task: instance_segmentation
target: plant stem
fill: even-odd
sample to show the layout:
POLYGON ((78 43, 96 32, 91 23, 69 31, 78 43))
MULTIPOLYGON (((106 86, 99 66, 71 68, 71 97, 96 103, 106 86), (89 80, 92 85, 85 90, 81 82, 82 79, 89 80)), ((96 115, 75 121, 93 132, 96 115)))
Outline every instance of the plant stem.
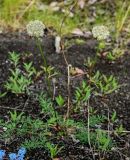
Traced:
POLYGON ((42 57, 44 64, 44 66, 47 70, 47 62, 44 54, 41 46, 40 43, 39 39, 37 37, 36 42, 38 47, 40 51, 40 53, 42 57))
POLYGON ((36 39, 36 44, 39 49, 41 56, 43 60, 43 65, 45 68, 45 80, 46 82, 49 95, 53 95, 51 93, 51 86, 50 81, 48 77, 47 69, 48 65, 47 67, 47 61, 44 54, 43 50, 41 46, 40 41, 37 37, 36 39))
POLYGON ((65 118, 65 120, 69 118, 70 112, 70 69, 71 65, 69 63, 68 68, 68 82, 67 86, 68 94, 68 98, 67 111, 65 118))
POLYGON ((91 142, 90 133, 91 135, 90 128, 90 108, 89 101, 88 99, 87 106, 87 113, 88 111, 87 123, 88 137, 87 136, 88 140, 88 143, 93 157, 93 160, 95 160, 95 156, 93 152, 92 145, 91 147, 91 142))

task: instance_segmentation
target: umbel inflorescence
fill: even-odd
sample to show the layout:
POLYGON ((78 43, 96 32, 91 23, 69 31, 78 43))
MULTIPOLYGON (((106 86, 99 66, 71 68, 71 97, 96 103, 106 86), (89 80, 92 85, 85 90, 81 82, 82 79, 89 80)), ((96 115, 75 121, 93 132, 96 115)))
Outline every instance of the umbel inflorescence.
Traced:
POLYGON ((95 39, 96 38, 99 40, 103 40, 107 39, 110 34, 110 33, 107 27, 102 25, 98 25, 98 26, 93 27, 92 32, 93 35, 95 39))
POLYGON ((45 25, 40 21, 38 20, 33 20, 35 21, 30 21, 27 26, 26 25, 28 35, 33 37, 38 38, 42 37, 44 34, 45 25))

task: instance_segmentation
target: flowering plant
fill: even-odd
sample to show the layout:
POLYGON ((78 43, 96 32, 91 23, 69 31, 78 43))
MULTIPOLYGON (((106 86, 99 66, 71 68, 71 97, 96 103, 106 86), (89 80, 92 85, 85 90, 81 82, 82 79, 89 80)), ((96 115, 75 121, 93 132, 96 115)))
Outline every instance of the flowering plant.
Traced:
POLYGON ((97 39, 99 41, 98 50, 97 51, 101 53, 105 47, 106 45, 105 40, 109 37, 110 33, 107 27, 103 25, 100 25, 93 27, 92 31, 93 37, 97 39))
MULTIPOLYGON (((14 153, 11 153, 7 156, 9 156, 9 160, 24 160, 25 155, 26 153, 26 149, 22 147, 21 147, 18 152, 18 154, 14 153)), ((4 158, 6 154, 5 155, 5 150, 0 150, 0 160, 4 160, 2 159, 4 158)))
POLYGON ((104 40, 107 39, 110 34, 110 33, 107 27, 102 25, 100 25, 93 27, 92 32, 92 33, 94 37, 95 38, 97 38, 100 42, 100 40, 104 40))
POLYGON ((27 26, 26 25, 28 35, 34 37, 38 38, 43 37, 44 33, 45 26, 42 22, 38 20, 33 20, 35 21, 30 21, 27 26))
POLYGON ((4 160, 3 159, 5 155, 5 150, 0 150, 0 160, 4 160))
POLYGON ((43 65, 45 69, 45 78, 47 85, 49 94, 51 94, 50 83, 50 79, 49 81, 47 69, 48 67, 46 58, 41 45, 41 38, 43 37, 44 33, 45 26, 42 22, 38 20, 33 20, 35 21, 30 21, 27 25, 26 27, 28 35, 35 38, 36 44, 39 49, 43 62, 43 65))

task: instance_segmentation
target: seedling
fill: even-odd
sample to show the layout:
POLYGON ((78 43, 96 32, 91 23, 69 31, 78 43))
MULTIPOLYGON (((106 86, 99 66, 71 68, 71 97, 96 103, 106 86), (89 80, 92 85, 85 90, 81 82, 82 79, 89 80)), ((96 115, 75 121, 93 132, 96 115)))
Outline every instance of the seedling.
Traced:
POLYGON ((18 66, 20 58, 20 55, 15 52, 9 52, 9 58, 12 64, 16 67, 18 66))
POLYGON ((107 52, 106 59, 108 59, 109 61, 113 61, 117 59, 115 55, 111 52, 109 52, 108 54, 107 52))
POLYGON ((26 139, 23 143, 22 146, 27 147, 25 148, 29 150, 39 148, 44 148, 47 140, 45 136, 46 135, 40 135, 39 133, 38 137, 34 136, 33 135, 30 139, 26 139))
POLYGON ((2 93, 0 91, 0 98, 1 98, 5 97, 7 93, 6 92, 2 93))
POLYGON ((92 88, 88 85, 87 84, 85 81, 83 81, 81 87, 78 87, 75 92, 75 95, 77 107, 81 107, 84 103, 88 101, 91 95, 92 88))
POLYGON ((33 82, 33 78, 32 80, 33 75, 37 74, 35 69, 32 65, 32 63, 24 63, 24 65, 25 73, 22 72, 19 67, 19 61, 20 57, 17 53, 13 52, 11 54, 11 52, 9 53, 10 57, 9 57, 11 62, 14 66, 14 69, 10 69, 11 74, 8 80, 5 84, 5 88, 13 93, 18 94, 16 95, 21 94, 25 94, 25 92, 28 92, 28 88, 33 82))
POLYGON ((125 131, 125 130, 122 124, 118 127, 116 127, 115 132, 114 130, 115 135, 121 135, 122 136, 126 134, 125 131))
POLYGON ((114 123, 117 119, 117 115, 116 111, 114 111, 111 118, 111 122, 114 123))
POLYGON ((97 129, 96 132, 97 136, 96 134, 96 144, 99 150, 104 151, 108 151, 109 150, 114 146, 114 142, 113 142, 111 137, 109 136, 108 136, 107 132, 104 131, 100 129, 97 129))
MULTIPOLYGON (((0 127, 1 125, 4 129, 4 131, 0 135, 0 139, 3 139, 7 144, 12 142, 16 137, 28 137, 30 135, 32 137, 37 138, 41 143, 41 138, 42 140, 44 136, 45 138, 47 134, 46 124, 42 121, 38 119, 35 119, 35 120, 28 116, 27 118, 23 113, 19 113, 19 115, 15 110, 14 114, 12 111, 10 114, 10 120, 7 122, 1 121, 0 119, 0 127)), ((24 144, 24 141, 21 143, 24 144)))
POLYGON ((44 94, 43 93, 39 96, 39 103, 40 103, 40 106, 42 110, 42 113, 47 114, 47 115, 50 115, 50 117, 54 114, 54 109, 53 109, 53 105, 51 99, 47 98, 47 96, 44 94), (51 114, 51 115, 50 114, 51 114))
POLYGON ((63 106, 65 102, 65 101, 61 95, 60 95, 56 97, 56 101, 59 106, 63 106))
POLYGON ((107 131, 106 131, 100 128, 103 126, 101 125, 106 119, 106 117, 105 116, 95 115, 90 115, 90 122, 89 126, 90 125, 89 131, 88 128, 84 125, 86 124, 81 124, 83 125, 79 128, 77 128, 77 133, 75 135, 78 140, 80 140, 81 143, 86 144, 90 143, 89 145, 91 144, 92 146, 93 147, 99 150, 100 151, 107 151, 111 149, 113 147, 114 143, 112 140, 113 139, 109 136, 108 135, 107 131), (88 137, 89 135, 89 139, 88 141, 88 137), (90 139, 90 142, 89 141, 90 139))
POLYGON ((16 95, 20 94, 24 94, 25 92, 26 90, 27 92, 27 88, 32 82, 32 81, 21 75, 20 74, 19 70, 16 69, 15 72, 12 71, 13 76, 9 77, 9 79, 7 83, 6 81, 5 88, 13 93, 18 94, 16 95))
POLYGON ((84 65, 90 69, 94 67, 97 61, 97 59, 95 58, 88 57, 84 64, 84 65))
POLYGON ((26 75, 28 78, 34 75, 35 73, 36 75, 36 70, 33 66, 32 62, 28 63, 24 63, 24 68, 27 74, 26 75))
POLYGON ((58 73, 59 72, 55 71, 55 68, 50 66, 49 66, 46 68, 42 66, 41 68, 43 69, 46 74, 47 72, 48 79, 50 79, 57 75, 58 73))
POLYGON ((114 61, 120 58, 124 53, 124 51, 120 49, 115 48, 112 52, 108 52, 106 55, 106 59, 110 61, 114 61))
POLYGON ((95 85, 95 86, 97 89, 97 91, 95 91, 96 96, 97 95, 101 95, 101 96, 105 95, 110 94, 119 88, 120 88, 120 86, 117 81, 115 77, 113 75, 109 76, 107 76, 103 74, 101 74, 98 70, 95 75, 92 77, 90 77, 90 82, 95 85))
POLYGON ((58 145, 55 145, 48 142, 47 144, 46 142, 46 146, 48 150, 50 153, 52 159, 56 157, 59 152, 64 148, 62 147, 58 148, 58 145))
POLYGON ((92 72, 97 62, 97 58, 96 57, 94 58, 88 57, 84 64, 87 68, 90 75, 91 75, 92 72))
POLYGON ((14 112, 10 112, 10 117, 12 122, 19 122, 21 119, 23 115, 23 113, 18 114, 15 110, 14 112))

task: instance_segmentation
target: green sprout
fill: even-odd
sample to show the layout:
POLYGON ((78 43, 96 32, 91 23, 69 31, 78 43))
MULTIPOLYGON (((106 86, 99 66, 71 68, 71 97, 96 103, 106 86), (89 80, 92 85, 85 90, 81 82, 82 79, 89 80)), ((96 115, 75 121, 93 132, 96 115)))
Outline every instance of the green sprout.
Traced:
POLYGON ((65 102, 64 98, 60 95, 56 97, 56 101, 59 106, 63 106, 65 102))
POLYGON ((92 88, 88 85, 87 84, 85 81, 83 81, 81 87, 77 87, 76 92, 75 90, 75 95, 76 101, 75 99, 77 106, 76 111, 78 107, 79 108, 81 104, 83 104, 88 101, 91 95, 92 88))
POLYGON ((59 152, 64 148, 62 147, 58 148, 58 145, 51 144, 50 142, 47 142, 46 145, 47 148, 50 153, 52 159, 56 157, 59 152))
POLYGON ((10 62, 14 65, 14 69, 10 69, 10 72, 11 74, 8 80, 5 84, 5 88, 13 93, 18 94, 23 94, 28 91, 28 87, 33 83, 33 75, 37 74, 35 69, 32 65, 32 63, 24 63, 24 65, 25 73, 24 73, 20 70, 19 65, 20 55, 14 52, 10 52, 9 55, 10 62))
POLYGON ((103 74, 101 74, 98 70, 95 75, 92 77, 90 77, 90 80, 91 84, 95 85, 95 86, 97 89, 97 91, 95 91, 96 96, 97 95, 101 95, 101 96, 110 94, 119 88, 120 88, 120 84, 119 86, 117 79, 112 75, 111 76, 107 76, 103 74))

